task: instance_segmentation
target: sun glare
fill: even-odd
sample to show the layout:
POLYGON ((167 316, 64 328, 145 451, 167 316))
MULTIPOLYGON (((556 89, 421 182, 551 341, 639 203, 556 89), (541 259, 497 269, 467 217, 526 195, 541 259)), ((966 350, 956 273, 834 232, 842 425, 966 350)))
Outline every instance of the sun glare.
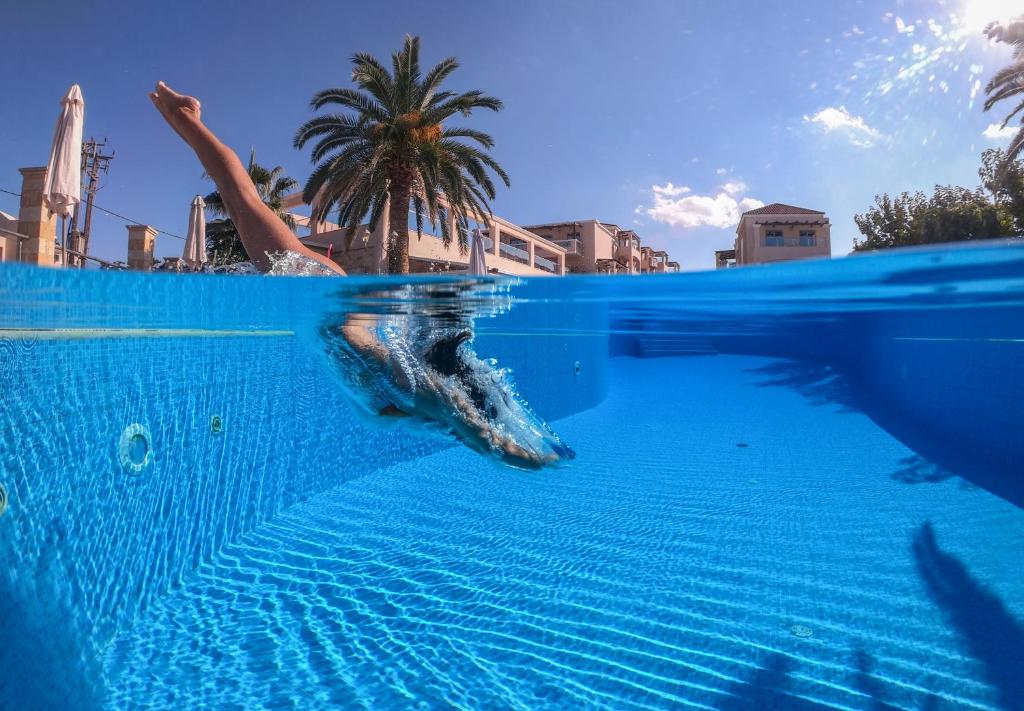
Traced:
POLYGON ((970 31, 979 31, 983 29, 990 23, 996 21, 1004 21, 1012 17, 1024 14, 1024 8, 1019 0, 965 0, 960 16, 962 27, 970 31))

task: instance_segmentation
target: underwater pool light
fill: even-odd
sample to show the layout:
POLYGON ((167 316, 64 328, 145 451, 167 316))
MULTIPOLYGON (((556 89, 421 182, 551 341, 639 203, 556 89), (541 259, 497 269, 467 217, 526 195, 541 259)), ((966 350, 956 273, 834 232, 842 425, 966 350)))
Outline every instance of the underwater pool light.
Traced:
POLYGON ((0 516, 2 516, 6 511, 8 504, 8 494, 6 489, 3 484, 0 484, 0 516))
POLYGON ((119 446, 119 456, 122 466, 131 473, 137 474, 151 464, 153 457, 150 434, 144 426, 138 423, 133 423, 124 429, 121 436, 119 446))
POLYGON ((581 372, 582 368, 582 366, 581 362, 577 360, 574 364, 574 374, 578 376, 581 372))
POLYGON ((790 627, 790 632, 795 636, 799 638, 807 638, 813 636, 813 629, 801 624, 797 624, 790 627))
POLYGON ((221 433, 223 430, 223 422, 222 418, 218 415, 213 415, 210 419, 210 429, 211 433, 215 435, 221 433))

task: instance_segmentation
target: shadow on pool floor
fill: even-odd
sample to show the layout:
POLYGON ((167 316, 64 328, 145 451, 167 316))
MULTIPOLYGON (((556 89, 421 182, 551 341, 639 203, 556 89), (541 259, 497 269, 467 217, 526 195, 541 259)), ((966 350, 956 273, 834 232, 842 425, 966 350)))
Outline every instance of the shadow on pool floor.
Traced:
POLYGON ((1011 613, 999 597, 973 577, 962 561, 939 548, 933 526, 926 522, 920 527, 913 540, 913 552, 919 574, 930 596, 943 611, 950 624, 962 639, 967 652, 982 663, 986 680, 998 690, 1000 707, 1012 711, 1024 709, 1024 624, 1011 613))

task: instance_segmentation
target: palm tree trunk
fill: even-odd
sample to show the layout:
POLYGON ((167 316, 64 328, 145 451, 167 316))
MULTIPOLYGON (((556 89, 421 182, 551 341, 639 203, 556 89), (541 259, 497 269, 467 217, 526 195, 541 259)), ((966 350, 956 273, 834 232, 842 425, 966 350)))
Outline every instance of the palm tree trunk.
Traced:
POLYGON ((390 181, 389 233, 386 237, 386 242, 388 265, 388 272, 392 274, 409 274, 409 242, 408 215, 412 183, 412 172, 400 167, 390 181))

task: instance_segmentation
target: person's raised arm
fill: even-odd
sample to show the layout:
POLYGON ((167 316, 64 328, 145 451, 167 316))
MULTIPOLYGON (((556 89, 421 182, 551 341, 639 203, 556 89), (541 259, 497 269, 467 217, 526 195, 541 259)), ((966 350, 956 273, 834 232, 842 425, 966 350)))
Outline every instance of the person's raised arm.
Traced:
POLYGON ((304 246, 293 232, 261 199, 247 171, 235 153, 221 142, 201 121, 200 102, 195 98, 177 93, 161 81, 149 96, 164 118, 194 151, 207 173, 212 178, 252 262, 260 269, 267 270, 271 266, 266 253, 291 251, 313 259, 335 273, 344 275, 344 270, 334 262, 304 246))

